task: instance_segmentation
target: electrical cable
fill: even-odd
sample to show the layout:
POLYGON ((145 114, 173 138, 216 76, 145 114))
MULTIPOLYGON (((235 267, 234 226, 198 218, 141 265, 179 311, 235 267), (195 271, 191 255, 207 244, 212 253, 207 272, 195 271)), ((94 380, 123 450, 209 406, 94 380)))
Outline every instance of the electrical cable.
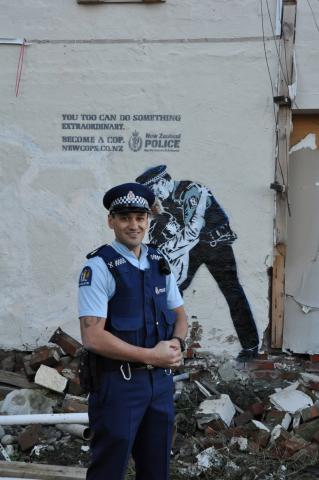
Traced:
MULTIPOLYGON (((270 83, 271 84, 272 96, 273 98, 275 95, 274 86, 273 81, 271 75, 268 59, 266 48, 265 38, 264 19, 263 21, 264 16, 263 9, 263 0, 260 0, 261 14, 262 37, 263 41, 264 54, 268 72, 270 83)), ((273 110, 275 123, 276 141, 276 146, 275 144, 276 152, 276 164, 279 168, 282 179, 282 182, 285 183, 285 180, 283 171, 282 166, 278 157, 279 145, 278 123, 275 106, 275 104, 273 101, 273 110)))
POLYGON ((310 0, 307 0, 307 2, 311 12, 315 26, 319 33, 319 26, 317 20, 310 2, 310 0))

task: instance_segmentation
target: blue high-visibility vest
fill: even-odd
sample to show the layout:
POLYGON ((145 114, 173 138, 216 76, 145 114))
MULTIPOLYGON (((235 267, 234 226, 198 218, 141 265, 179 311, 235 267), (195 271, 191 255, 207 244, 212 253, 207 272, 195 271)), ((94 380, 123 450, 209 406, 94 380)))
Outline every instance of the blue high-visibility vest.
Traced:
POLYGON ((161 270, 161 263, 164 257, 155 249, 148 246, 148 257, 150 268, 146 270, 139 270, 128 261, 111 246, 105 245, 88 255, 88 259, 94 256, 101 256, 115 281, 116 287, 115 294, 108 303, 108 314, 105 329, 126 342, 136 346, 152 348, 160 341, 170 339, 172 335, 176 316, 174 312, 167 308, 166 275, 161 270))

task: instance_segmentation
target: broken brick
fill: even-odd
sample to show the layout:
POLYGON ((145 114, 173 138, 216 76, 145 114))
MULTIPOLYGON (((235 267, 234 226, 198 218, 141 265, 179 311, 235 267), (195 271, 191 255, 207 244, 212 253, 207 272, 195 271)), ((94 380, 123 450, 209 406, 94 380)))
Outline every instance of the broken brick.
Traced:
POLYGON ((69 394, 74 395, 80 395, 84 393, 83 390, 83 389, 80 384, 80 380, 79 377, 72 377, 74 378, 69 378, 67 391, 68 391, 69 394))
POLYGON ((298 461, 304 464, 307 460, 317 458, 319 451, 319 446, 316 444, 309 444, 309 445, 295 453, 295 455, 291 458, 295 461, 298 461))
POLYGON ((205 428, 206 433, 210 435, 214 435, 218 432, 225 430, 226 427, 224 422, 222 420, 218 419, 210 421, 206 426, 206 430, 205 428))
POLYGON ((18 442, 22 451, 25 451, 31 448, 35 445, 38 444, 41 439, 42 431, 41 425, 35 424, 27 427, 19 434, 18 438, 18 442))
POLYGON ((301 411, 301 415, 304 422, 306 422, 315 419, 319 417, 319 408, 317 405, 313 405, 313 406, 306 408, 301 411))
POLYGON ((315 419, 302 424, 296 429, 296 433, 304 439, 310 442, 313 436, 319 429, 319 419, 315 419))
POLYGON ((279 370, 275 369, 273 370, 255 370, 251 372, 251 376, 252 378, 268 380, 269 381, 277 379, 281 376, 281 372, 279 370))
POLYGON ((312 390, 319 391, 319 382, 315 382, 311 381, 308 384, 308 388, 312 390))
POLYGON ((58 364, 60 360, 60 356, 56 348, 50 348, 45 346, 40 348, 33 352, 30 358, 29 363, 30 367, 35 370, 41 366, 42 365, 44 365, 52 367, 58 364))
POLYGON ((284 449, 288 456, 292 456, 293 455, 300 450, 308 446, 310 443, 305 440, 301 437, 297 435, 293 435, 295 436, 292 436, 288 439, 282 442, 280 446, 284 449))
POLYGON ((243 426, 238 426, 226 429, 222 432, 223 436, 228 439, 232 438, 233 437, 243 437, 247 438, 249 434, 250 430, 247 424, 243 426))
POLYGON ((187 347, 186 354, 186 358, 190 359, 194 358, 195 354, 194 356, 194 351, 190 346, 188 349, 187 347))
POLYGON ((32 369, 30 365, 30 363, 31 355, 25 355, 23 361, 24 370, 27 378, 29 379, 27 380, 33 380, 35 375, 35 370, 32 369))
POLYGON ((249 369, 252 370, 273 370, 274 368, 274 362, 270 360, 266 359, 261 359, 257 358, 259 359, 252 360, 249 365, 249 369))
POLYGON ((84 413, 88 412, 88 406, 82 401, 66 396, 63 401, 62 405, 62 409, 64 412, 71 413, 84 413))
POLYGON ((235 417, 234 420, 235 426, 245 425, 246 424, 255 417, 251 411, 247 411, 235 417))
POLYGON ((270 433, 265 430, 257 429, 259 430, 252 430, 249 434, 249 439, 254 441, 254 443, 262 448, 266 448, 269 442, 270 437, 270 433))
POLYGON ((314 355, 310 355, 310 361, 313 362, 319 362, 319 354, 312 354, 314 355))
POLYGON ((248 407, 249 411, 253 414, 254 418, 261 418, 265 411, 266 407, 264 403, 260 402, 256 402, 248 407))
POLYGON ((268 411, 265 418, 265 421, 269 427, 274 427, 279 424, 281 424, 287 412, 275 410, 271 409, 273 410, 268 411))
POLYGON ((319 372, 319 363, 312 362, 308 361, 309 362, 305 362, 304 367, 306 372, 319 372))
POLYGON ((76 357, 79 356, 83 347, 82 346, 79 342, 72 337, 66 333, 59 327, 53 334, 50 339, 49 341, 58 345, 62 348, 65 353, 72 356, 72 357, 76 357))

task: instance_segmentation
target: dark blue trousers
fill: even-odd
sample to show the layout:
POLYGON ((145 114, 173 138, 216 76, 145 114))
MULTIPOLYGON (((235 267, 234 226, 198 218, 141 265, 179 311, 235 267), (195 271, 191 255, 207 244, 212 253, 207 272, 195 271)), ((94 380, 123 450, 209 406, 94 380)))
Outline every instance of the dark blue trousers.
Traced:
POLYGON ((173 380, 172 375, 167 375, 164 369, 159 368, 152 370, 132 370, 132 378, 128 381, 124 379, 120 370, 108 372, 104 372, 100 388, 96 393, 90 394, 89 401, 89 422, 94 434, 91 444, 92 462, 88 470, 87 480, 124 480, 128 462, 131 453, 135 461, 136 473, 136 480, 169 480, 169 465, 174 418, 173 395, 173 380))

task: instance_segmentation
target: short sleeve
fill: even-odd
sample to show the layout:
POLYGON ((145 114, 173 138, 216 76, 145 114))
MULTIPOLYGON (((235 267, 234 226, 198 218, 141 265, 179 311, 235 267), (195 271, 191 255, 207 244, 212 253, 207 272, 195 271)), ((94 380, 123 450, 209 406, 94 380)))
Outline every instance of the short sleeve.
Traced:
POLYGON ((84 316, 95 316, 105 318, 107 318, 108 302, 114 294, 115 290, 115 282, 113 277, 107 268, 104 261, 99 257, 88 259, 80 275, 79 281, 78 298, 78 309, 79 317, 84 316))
POLYGON ((173 309, 183 305, 183 303, 184 303, 178 288, 175 277, 174 277, 173 273, 170 273, 170 275, 166 276, 166 280, 167 300, 167 305, 169 309, 173 309))

